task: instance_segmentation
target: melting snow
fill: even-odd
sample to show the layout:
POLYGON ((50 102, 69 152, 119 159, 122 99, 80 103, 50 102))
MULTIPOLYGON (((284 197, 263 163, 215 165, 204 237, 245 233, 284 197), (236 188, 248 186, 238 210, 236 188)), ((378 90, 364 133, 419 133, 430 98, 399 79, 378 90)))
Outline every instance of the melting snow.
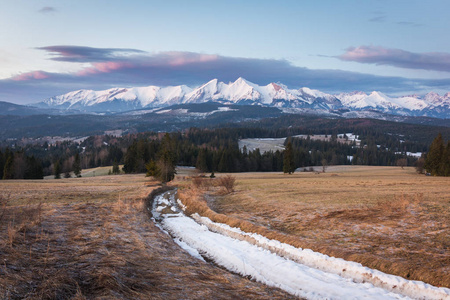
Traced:
POLYGON ((162 215, 154 209, 163 206, 176 206, 178 201, 173 191, 156 197, 154 202, 153 211, 154 218, 160 222, 162 227, 171 234, 180 245, 194 256, 198 257, 199 253, 231 271, 246 276, 250 276, 255 280, 271 286, 278 287, 294 295, 311 299, 409 299, 408 297, 424 299, 450 299, 450 289, 444 288, 439 288, 417 281, 411 281, 364 267, 360 264, 339 259, 318 253, 308 249, 296 248, 275 240, 270 240, 260 235, 247 233, 224 224, 214 223, 210 219, 194 215, 194 220, 186 216, 177 208, 171 213, 162 215), (246 239, 253 241, 250 244, 246 239))

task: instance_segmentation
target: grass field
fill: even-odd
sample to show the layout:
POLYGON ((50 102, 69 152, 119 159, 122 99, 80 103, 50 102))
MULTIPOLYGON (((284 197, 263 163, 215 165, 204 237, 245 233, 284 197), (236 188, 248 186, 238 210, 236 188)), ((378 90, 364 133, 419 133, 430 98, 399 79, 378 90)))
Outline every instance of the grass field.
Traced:
MULTIPOLYGON (((22 180, 0 181, 0 299, 209 299, 288 299, 293 297, 284 292, 230 273, 212 265, 193 258, 172 241, 169 236, 160 231, 149 218, 144 206, 144 201, 148 194, 159 185, 141 175, 99 176, 95 177, 54 180, 22 180)), ((180 171, 181 177, 187 176, 188 171, 180 171)))
MULTIPOLYGON (((112 171, 112 166, 106 166, 102 167, 99 167, 87 169, 83 169, 81 172, 81 177, 85 178, 86 177, 92 177, 109 175, 112 171)), ((49 175, 44 177, 45 180, 52 179, 54 179, 54 175, 49 175)), ((119 165, 119 169, 122 170, 123 166, 124 165, 119 165)), ((72 173, 71 172, 71 177, 75 177, 76 176, 72 173)), ((63 178, 65 174, 61 174, 61 178, 63 178)))
MULTIPOLYGON (((282 291, 253 282, 191 257, 151 222, 144 208, 144 198, 159 185, 141 175, 101 176, 54 180, 22 180, 0 181, 0 299, 56 299, 60 298, 85 299, 180 299, 214 298, 219 299, 286 299, 292 297, 282 291)), ((250 231, 259 232, 271 238, 338 257, 360 262, 367 266, 411 279, 424 281, 439 286, 449 287, 450 257, 449 219, 450 215, 450 178, 419 176, 410 168, 340 166, 328 168, 327 173, 296 173, 292 175, 277 173, 251 173, 231 174, 238 179, 234 192, 226 195, 219 187, 194 187, 189 183, 194 170, 188 168, 180 169, 174 184, 181 187, 180 195, 192 210, 198 210, 198 203, 203 204, 202 215, 215 214, 211 218, 250 231), (204 202, 201 197, 206 193, 212 195, 204 202), (206 204, 219 213, 211 212, 206 204)))
MULTIPOLYGON (((234 192, 224 196, 211 190, 207 192, 214 195, 208 198, 208 204, 213 210, 221 215, 217 217, 218 221, 230 223, 231 226, 248 227, 244 230, 256 231, 299 247, 308 248, 330 255, 358 262, 370 267, 411 279, 424 281, 433 285, 450 287, 450 178, 425 176, 416 174, 413 168, 349 166, 329 167, 326 173, 296 173, 292 175, 286 175, 279 173, 249 173, 233 174, 238 181, 234 192)), ((204 215, 206 210, 202 208, 204 215)))

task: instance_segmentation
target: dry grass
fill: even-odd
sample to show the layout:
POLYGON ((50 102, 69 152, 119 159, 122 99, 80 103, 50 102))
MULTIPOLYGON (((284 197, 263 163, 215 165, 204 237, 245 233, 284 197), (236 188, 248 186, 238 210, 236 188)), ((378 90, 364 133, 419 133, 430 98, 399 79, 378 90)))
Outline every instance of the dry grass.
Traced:
MULTIPOLYGON (((231 175, 226 175, 216 178, 208 178, 204 176, 193 176, 189 177, 189 179, 194 188, 198 190, 204 190, 208 191, 212 189, 216 190, 216 194, 219 193, 223 195, 231 193, 234 191, 236 181, 236 177, 231 175)), ((186 187, 186 181, 181 185, 186 187)))
POLYGON ((277 173, 258 173, 236 174, 237 179, 236 192, 223 196, 217 195, 204 198, 202 189, 185 189, 180 193, 190 212, 196 211, 218 222, 223 222, 247 231, 260 233, 270 238, 274 238, 298 247, 309 248, 326 254, 359 262, 367 266, 415 280, 421 280, 434 285, 450 287, 450 235, 449 231, 450 207, 450 179, 417 175, 412 168, 366 167, 330 167, 326 174, 298 173, 290 176, 277 173))
POLYGON ((210 264, 194 259, 173 242, 171 238, 159 230, 149 219, 145 212, 145 198, 157 186, 156 182, 151 182, 143 174, 91 178, 87 180, 82 178, 63 180, 25 181, 0 181, 0 195, 4 195, 0 200, 0 299, 196 299, 282 299, 291 298, 285 292, 256 283, 227 272, 210 264))
MULTIPOLYGON (((92 202, 114 202, 119 198, 121 194, 131 198, 142 198, 146 196, 147 190, 139 187, 144 184, 146 179, 141 174, 137 177, 133 175, 129 176, 118 175, 116 176, 108 176, 85 178, 76 178, 53 180, 25 180, 21 181, 13 180, 0 182, 0 194, 5 195, 10 195, 8 205, 15 205, 35 204, 40 202, 48 204, 54 203, 57 204, 68 204, 92 202)), ((157 183, 150 183, 154 185, 157 183)))

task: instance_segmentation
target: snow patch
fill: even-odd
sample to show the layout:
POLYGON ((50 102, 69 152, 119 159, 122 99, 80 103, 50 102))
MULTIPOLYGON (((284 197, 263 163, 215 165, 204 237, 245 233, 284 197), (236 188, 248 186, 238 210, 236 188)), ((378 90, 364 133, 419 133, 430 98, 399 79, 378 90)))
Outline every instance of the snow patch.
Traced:
MULTIPOLYGON (((174 238, 182 241, 189 247, 193 249, 229 270, 245 276, 250 276, 255 280, 271 286, 278 287, 294 295, 311 299, 409 299, 408 297, 423 299, 450 299, 450 289, 434 287, 419 281, 410 281, 403 278, 367 268, 355 262, 351 262, 321 254, 308 249, 297 248, 274 240, 270 240, 261 235, 243 232, 238 228, 233 228, 225 224, 216 223, 207 218, 194 214, 192 219, 186 216, 181 211, 177 213, 169 213, 161 215, 155 219, 160 221, 163 228, 171 234, 174 238)), ((177 205, 174 191, 155 197, 153 213, 162 204, 177 205)))

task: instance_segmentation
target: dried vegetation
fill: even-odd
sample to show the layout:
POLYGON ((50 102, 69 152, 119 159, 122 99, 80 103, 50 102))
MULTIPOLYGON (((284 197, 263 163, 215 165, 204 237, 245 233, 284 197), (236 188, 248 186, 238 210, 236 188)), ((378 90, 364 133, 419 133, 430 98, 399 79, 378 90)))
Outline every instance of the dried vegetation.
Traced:
POLYGON ((160 231, 149 219, 145 209, 146 197, 157 186, 155 182, 148 182, 144 175, 125 175, 80 179, 31 181, 12 181, 2 182, 0 188, 0 299, 209 299, 240 299, 284 299, 292 297, 286 293, 229 273, 212 265, 193 258, 176 245, 170 237, 160 231))
POLYGON ((216 192, 214 188, 201 186, 182 189, 179 194, 190 213, 197 212, 212 219, 246 231, 259 233, 269 238, 276 239, 298 247, 309 248, 322 253, 362 263, 366 266, 414 280, 420 280, 438 286, 450 287, 450 199, 450 182, 448 178, 428 177, 416 174, 412 168, 366 167, 350 167, 330 167, 327 174, 297 173, 290 175, 284 175, 277 173, 258 173, 236 174, 237 179, 236 192, 225 195, 216 192))

